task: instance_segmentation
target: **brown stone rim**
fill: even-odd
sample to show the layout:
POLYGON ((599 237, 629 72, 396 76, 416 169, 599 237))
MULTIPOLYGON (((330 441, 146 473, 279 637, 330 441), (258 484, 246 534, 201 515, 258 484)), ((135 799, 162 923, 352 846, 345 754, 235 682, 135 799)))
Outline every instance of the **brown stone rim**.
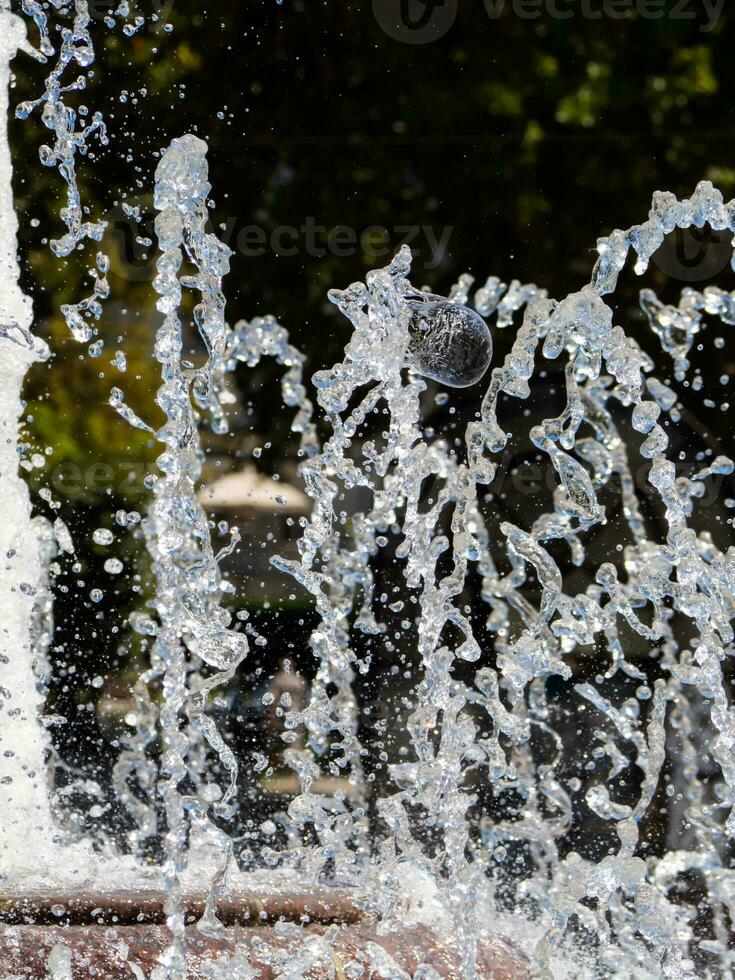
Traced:
MULTIPOLYGON (((381 948, 400 969, 411 975, 422 964, 432 967, 440 978, 460 980, 459 957, 455 942, 426 926, 397 922, 385 927, 364 910, 357 894, 324 886, 272 894, 241 893, 218 903, 218 918, 225 927, 219 937, 203 935, 195 926, 205 909, 205 895, 187 895, 184 902, 190 926, 187 930, 187 958, 190 980, 203 980, 211 975, 207 966, 220 956, 233 955, 242 943, 262 980, 272 980, 278 973, 262 950, 268 948, 272 954, 291 955, 293 940, 272 927, 279 920, 303 925, 314 937, 330 932, 332 970, 316 966, 305 975, 311 980, 320 980, 329 976, 345 980, 344 963, 370 961, 370 949, 381 948)), ((0 895, 0 971, 29 980, 45 980, 48 955, 57 943, 71 950, 73 980, 128 980, 137 975, 131 968, 132 963, 148 978, 169 940, 164 913, 164 893, 151 890, 108 894, 81 891, 60 895, 0 895), (121 960, 118 949, 121 945, 127 952, 121 960)), ((504 936, 488 934, 481 940, 478 952, 478 976, 484 980, 529 980, 528 959, 504 936)), ((378 969, 370 974, 378 980, 391 980, 378 969)))
MULTIPOLYGON (((0 895, 0 924, 49 926, 76 925, 92 926, 97 925, 125 926, 140 925, 161 925, 165 923, 164 907, 165 895, 161 891, 123 891, 107 894, 95 892, 72 892, 61 895, 0 895)), ((301 892, 297 890, 275 895, 243 893, 217 902, 217 916, 224 926, 247 926, 272 924, 280 919, 297 923, 354 924, 361 920, 363 912, 355 897, 344 891, 316 888, 301 892)), ((200 919, 205 909, 206 895, 185 895, 184 903, 188 921, 192 923, 200 919)))

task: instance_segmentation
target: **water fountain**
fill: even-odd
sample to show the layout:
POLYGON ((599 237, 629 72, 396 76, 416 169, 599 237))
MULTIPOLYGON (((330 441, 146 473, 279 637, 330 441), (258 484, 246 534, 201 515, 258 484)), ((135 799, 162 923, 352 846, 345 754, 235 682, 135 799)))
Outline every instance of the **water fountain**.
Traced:
MULTIPOLYGON (((728 846, 735 829, 735 731, 727 668, 735 609, 735 556, 729 523, 708 522, 697 506, 710 482, 727 478, 734 464, 707 448, 673 458, 691 349, 707 318, 735 324, 735 297, 715 287, 684 291, 676 307, 643 290, 640 307, 674 377, 657 379, 655 362, 618 324, 608 300, 632 251, 637 275, 675 228, 735 229, 735 208, 707 181, 687 201, 657 192, 647 222, 602 238, 590 283, 558 302, 534 285, 460 279, 445 298, 414 287, 407 247, 363 282, 329 294, 352 328, 342 361, 304 381, 304 359, 272 316, 229 325, 224 310, 230 252, 209 229, 207 144, 192 133, 173 140, 158 164, 155 186, 158 320, 152 352, 162 374, 156 400, 165 422, 157 428, 115 387, 109 397, 121 423, 148 431, 161 447, 143 530, 155 577, 155 596, 130 619, 134 630, 150 640, 150 667, 135 687, 137 732, 120 753, 115 782, 137 828, 124 841, 69 841, 54 820, 47 784, 39 682, 49 633, 46 570, 53 531, 31 513, 28 490, 17 469, 22 378, 47 349, 33 334, 30 301, 20 293, 6 117, 10 58, 26 43, 24 23, 5 1, 0 14, 0 335, 3 346, 2 477, 12 518, 5 526, 0 737, 3 741, 0 965, 9 976, 66 978, 383 977, 660 976, 674 979, 729 974, 735 895, 728 846), (219 724, 215 703, 252 654, 254 634, 231 616, 226 563, 239 547, 237 530, 218 552, 200 492, 204 425, 226 432, 235 372, 271 357, 285 369, 281 394, 300 445, 300 474, 313 507, 301 524, 297 557, 271 553, 274 569, 311 598, 317 621, 309 642, 316 667, 308 696, 282 659, 277 705, 282 759, 297 785, 278 813, 284 846, 267 844, 277 827, 272 820, 254 860, 236 848, 241 821, 237 792, 241 761, 219 724), (450 390, 480 383, 490 369, 489 385, 461 440, 435 434, 424 422, 430 381, 450 390), (506 446, 523 435, 551 478, 518 513, 498 515, 506 446), (405 690, 401 713, 372 722, 357 692, 382 661, 405 690), (666 848, 650 849, 644 831, 663 795, 680 814, 666 848), (184 331, 191 327, 205 351, 197 367, 184 354, 184 331), (602 846, 580 847, 581 824, 596 820, 602 846), (190 325, 182 314, 184 290, 199 294, 190 325), (505 360, 492 363, 504 330, 514 336, 505 360), (158 861, 145 855, 144 842, 159 835, 158 861), (544 380, 562 359, 559 390, 544 380), (530 404, 528 420, 512 410, 513 398, 530 404), (696 878, 700 905, 681 898, 696 878), (160 705, 149 695, 152 682, 161 682, 160 705), (151 750, 160 732, 160 761, 151 750)), ((100 115, 81 131, 62 101, 61 73, 73 62, 88 68, 94 57, 86 2, 79 0, 40 106, 56 142, 41 158, 60 167, 68 190, 67 234, 52 245, 59 256, 102 234, 101 224, 82 220, 74 154, 89 136, 105 134, 100 115)), ((76 340, 92 343, 109 287, 99 253, 92 296, 63 309, 76 340)), ((43 56, 54 54, 42 7, 28 0, 21 5, 40 28, 43 56)), ((62 522, 54 528, 57 549, 73 548, 62 522)))

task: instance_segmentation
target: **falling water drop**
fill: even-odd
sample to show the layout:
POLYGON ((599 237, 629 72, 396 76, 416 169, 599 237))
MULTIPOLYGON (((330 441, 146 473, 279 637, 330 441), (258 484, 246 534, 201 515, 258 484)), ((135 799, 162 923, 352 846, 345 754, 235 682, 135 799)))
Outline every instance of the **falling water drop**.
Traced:
POLYGON ((460 388, 475 384, 483 377, 491 363, 493 346, 489 328, 480 315, 467 307, 444 299, 431 296, 425 300, 411 301, 407 304, 411 312, 409 327, 410 340, 407 355, 407 361, 417 373, 449 386, 460 388))

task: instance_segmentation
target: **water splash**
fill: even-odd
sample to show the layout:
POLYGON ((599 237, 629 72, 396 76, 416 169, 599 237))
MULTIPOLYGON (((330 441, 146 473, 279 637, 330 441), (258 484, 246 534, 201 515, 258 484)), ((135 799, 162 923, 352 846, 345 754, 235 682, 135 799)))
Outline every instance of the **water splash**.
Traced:
POLYGON ((407 359, 417 372, 423 376, 453 387, 467 387, 478 382, 489 368, 492 355, 492 339, 488 328, 482 317, 459 302, 452 302, 427 294, 420 294, 419 298, 409 300, 409 307, 412 314, 409 329, 411 338, 407 351, 407 359))
MULTIPOLYGON (((369 903, 388 922, 406 913, 406 878, 422 874, 435 884, 462 951, 462 977, 478 977, 477 946, 491 882, 544 926, 534 950, 536 972, 550 976, 555 955, 575 936, 596 950, 597 967, 611 975, 693 977, 692 947, 732 968, 729 932, 735 905, 727 850, 735 831, 735 718, 725 669, 733 644, 735 548, 720 549, 711 530, 700 530, 703 487, 734 469, 728 457, 691 461, 685 477, 677 468, 670 437, 680 416, 677 390, 654 375, 654 361, 618 323, 608 300, 632 251, 639 275, 669 232, 692 226, 735 231, 735 208, 705 181, 688 201, 657 193, 648 221, 600 240, 592 282, 558 302, 534 285, 489 278, 472 299, 473 278, 464 275, 446 297, 423 293, 410 284, 410 251, 330 298, 353 326, 342 361, 315 375, 316 413, 303 381, 303 359, 273 317, 226 326, 222 280, 229 268, 229 252, 206 228, 209 191, 205 143, 190 135, 174 141, 156 171, 158 309, 163 317, 154 349, 163 378, 156 400, 166 419, 158 429, 141 419, 115 388, 109 401, 129 424, 154 433, 163 446, 146 532, 157 581, 151 614, 137 614, 134 627, 155 639, 151 667, 138 688, 149 741, 156 715, 143 689, 155 675, 163 678, 163 700, 166 914, 174 939, 161 964, 167 979, 186 976, 182 876, 199 836, 212 833, 220 852, 204 929, 217 932, 214 904, 233 846, 216 821, 233 815, 238 763, 206 710, 211 691, 231 679, 249 649, 221 601, 227 587, 211 542, 208 521, 195 493, 201 474, 200 417, 207 414, 216 433, 226 432, 232 368, 273 356, 286 370, 281 388, 302 453, 301 475, 315 506, 299 543, 299 559, 272 559, 313 597, 319 624, 310 641, 318 665, 309 704, 288 721, 305 727, 309 741, 286 751, 302 790, 289 806, 294 845, 286 858, 312 878, 350 885, 374 884, 369 903), (422 672, 409 698, 406 752, 385 759, 390 788, 374 794, 356 682, 370 672, 375 649, 400 661, 415 653, 422 672), (532 403, 549 362, 562 362, 564 404, 558 414, 529 425, 528 439, 554 479, 549 498, 533 501, 533 516, 498 519, 492 509, 507 448, 524 416, 506 411, 510 398, 532 403), (449 442, 423 424, 427 379, 458 388, 477 382, 492 364, 494 332, 514 326, 522 318, 505 361, 494 366, 480 410, 460 442, 449 442), (669 769, 683 826, 660 858, 647 854, 644 823, 668 785, 669 769), (694 911, 672 899, 680 874, 702 874, 713 924, 705 940, 695 933, 694 911), (182 290, 201 294, 192 320, 206 352, 198 369, 183 360, 182 290), (577 851, 574 834, 590 813, 608 829, 604 854, 577 851), (397 602, 379 584, 387 564, 400 570, 401 590, 397 602), (590 657, 596 674, 578 680, 573 660, 590 657), (702 776, 696 761, 704 745, 714 772, 702 776), (584 719, 586 760, 573 757, 584 719), (612 526, 617 547, 610 551, 597 536, 612 526), (326 774, 339 780, 333 795, 319 790, 326 774), (483 603, 480 617, 467 599, 474 588, 483 603), (646 487, 636 484, 638 464, 644 467, 646 487), (651 496, 664 522, 651 519, 651 496), (656 669, 641 670, 640 651, 656 669), (360 506, 342 505, 357 490, 360 506), (395 630, 389 612, 404 615, 395 630)), ((56 143, 42 154, 67 180, 66 235, 53 246, 61 258, 102 229, 82 219, 74 169, 76 153, 103 124, 96 117, 83 129, 62 101, 61 74, 72 64, 91 65, 87 4, 78 1, 45 95, 20 113, 39 107, 56 143)), ((640 307, 681 383, 706 315, 734 322, 733 295, 709 286, 703 293, 685 289, 678 305, 666 305, 646 289, 640 307)), ((10 437, 6 473, 14 474, 19 385, 28 360, 43 353, 30 332, 30 307, 18 291, 14 224, 5 220, 1 245, 3 312, 1 334, 15 386, 2 403, 10 437)), ((293 927, 298 952, 272 965, 293 975, 331 962, 329 938, 311 939, 293 927)), ((25 623, 46 606, 37 541, 23 544, 34 565, 18 582, 25 623)), ((66 311, 72 331, 87 341, 104 292, 66 311)), ((29 0, 23 6, 40 27, 42 55, 53 54, 44 8, 29 0)), ((151 769, 138 773, 134 755, 122 756, 117 777, 152 779, 151 769)), ((29 513, 23 488, 10 487, 20 527, 28 529, 29 513)), ((0 186, 12 215, 8 164, 3 159, 0 186)), ((229 966, 249 975, 248 951, 239 950, 229 966)), ((143 835, 155 833, 150 806, 139 812, 143 835)), ((369 968, 397 970, 376 947, 369 968)), ((17 20, 5 20, 16 45, 22 43, 17 20)))
MULTIPOLYGON (((380 907, 388 914, 407 860, 438 874, 463 947, 465 976, 475 975, 476 899, 489 857, 517 893, 548 913, 553 923, 535 950, 538 967, 545 969, 574 922, 597 942, 600 966, 693 976, 688 946, 693 937, 688 913, 670 901, 671 866, 702 868, 696 847, 687 858, 640 859, 639 829, 661 783, 669 726, 675 721, 685 758, 695 751, 683 714, 700 700, 711 705, 712 755, 722 774, 718 806, 730 811, 723 828, 703 814, 704 789, 689 762, 684 817, 704 848, 718 935, 725 936, 729 903, 722 882, 731 879, 717 838, 732 834, 735 722, 721 666, 731 649, 735 548, 721 553, 709 534, 688 526, 706 480, 732 472, 733 462, 721 456, 686 479, 677 476, 662 415, 676 414, 676 394, 652 374, 653 362, 619 326, 606 302, 630 248, 638 252, 637 274, 673 227, 732 227, 720 194, 705 181, 689 202, 657 194, 649 222, 603 239, 591 284, 558 303, 533 286, 515 288, 510 311, 527 306, 511 351, 492 374, 479 419, 467 425, 465 460, 421 432, 420 397, 425 385, 405 369, 414 366, 409 253, 331 298, 354 325, 344 361, 316 375, 317 401, 334 433, 302 470, 315 510, 300 542, 301 561, 273 560, 313 593, 321 621, 311 644, 334 684, 344 675, 342 700, 348 701, 355 654, 352 631, 382 632, 374 617, 373 559, 390 546, 404 566, 405 594, 416 602, 415 630, 423 673, 408 726, 416 760, 389 767, 397 792, 376 802, 389 834, 379 847, 380 907), (559 415, 530 428, 531 443, 547 457, 557 480, 552 509, 540 512, 527 530, 508 520, 500 524, 504 548, 490 540, 476 489, 492 489, 509 435, 498 420, 501 395, 529 399, 540 353, 548 362, 565 355, 566 404, 559 415), (576 695, 599 713, 599 759, 611 759, 605 783, 561 778, 566 746, 554 729, 560 714, 547 697, 551 678, 571 678, 570 656, 583 647, 608 651, 597 684, 576 684, 576 695), (480 573, 498 665, 478 669, 470 686, 458 679, 456 664, 478 661, 483 654, 460 602, 472 567, 480 573), (584 859, 563 843, 574 825, 583 783, 585 805, 614 827, 620 845, 599 863, 584 859), (665 509, 667 532, 659 539, 643 512, 617 405, 624 409, 631 429, 644 435, 638 451, 648 466, 647 482, 665 509), (477 768, 491 780, 495 797, 512 792, 522 801, 500 820, 483 817, 480 849, 468 816, 475 801, 466 781, 477 768), (605 526, 612 507, 620 507, 629 540, 616 560, 594 562, 593 528, 605 526), (663 675, 651 684, 626 653, 628 630, 649 643, 663 675), (375 509, 352 515, 352 544, 334 503, 355 486, 371 492, 375 509), (618 672, 638 685, 619 706, 602 693, 618 672), (525 848, 534 872, 522 882, 504 857, 525 848), (585 567, 590 582, 581 593, 564 586, 572 569, 585 567), (472 706, 483 707, 493 727, 490 739, 480 738, 472 706), (373 413, 381 414, 381 440, 362 436, 373 413), (641 774, 637 799, 626 803, 633 765, 641 774), (444 846, 426 849, 427 828, 441 831, 444 846), (351 627, 347 616, 362 589, 362 612, 351 627), (422 508, 422 486, 439 479, 438 489, 422 508), (531 580, 537 582, 538 602, 529 599, 531 580), (539 762, 539 744, 549 744, 539 762)), ((358 853, 360 805, 330 810, 309 790, 319 771, 309 756, 298 760, 304 793, 289 808, 293 820, 314 825, 321 846, 307 855, 311 870, 323 868, 326 857, 347 868, 358 853)), ((730 319, 732 296, 711 288, 703 294, 685 291, 677 320, 645 291, 641 303, 681 376, 702 312, 730 319)), ((334 703, 320 693, 305 715, 315 750, 335 735, 338 766, 349 774, 359 744, 334 703)), ((500 310, 501 284, 491 278, 476 301, 486 314, 500 310)), ((467 303, 472 280, 465 276, 452 293, 453 302, 467 303)), ((707 951, 729 956, 721 939, 709 939, 707 951)))
MULTIPOLYGON (((381 846, 381 894, 377 899, 385 913, 391 910, 401 889, 401 868, 409 861, 446 876, 448 901, 466 949, 465 970, 474 970, 472 897, 479 870, 467 861, 468 831, 465 815, 473 797, 463 791, 462 760, 474 745, 475 727, 464 714, 468 690, 451 676, 455 661, 476 661, 480 652, 467 617, 455 601, 463 585, 468 560, 479 548, 470 527, 475 515, 475 486, 441 442, 430 446, 422 439, 420 398, 426 383, 404 370, 409 363, 425 374, 427 364, 416 365, 414 327, 416 316, 415 292, 409 284, 410 251, 405 247, 387 269, 370 273, 366 282, 329 295, 355 328, 342 362, 314 377, 318 401, 333 432, 318 455, 302 465, 302 476, 316 506, 300 544, 301 562, 273 559, 277 567, 290 573, 314 595, 321 622, 311 641, 320 663, 316 698, 304 714, 312 748, 321 756, 336 734, 334 771, 348 774, 352 785, 362 786, 362 748, 357 738, 355 697, 351 689, 355 667, 365 673, 369 665, 357 658, 350 637, 349 615, 358 594, 363 598, 355 629, 379 637, 386 627, 375 618, 371 558, 387 547, 386 528, 401 539, 395 556, 405 562, 405 586, 417 606, 416 627, 424 678, 416 692, 416 707, 407 724, 418 762, 391 765, 391 775, 400 790, 376 805, 391 835, 381 846), (337 520, 336 500, 356 486, 370 493, 373 509, 352 515, 353 543, 348 542, 337 520), (423 826, 436 828, 445 843, 430 860, 412 834, 409 815, 419 809, 423 826), (356 435, 383 406, 389 418, 379 440, 356 441, 356 435), (419 506, 425 481, 438 477, 445 483, 426 513, 419 506), (460 632, 460 642, 450 648, 442 639, 448 625, 460 632), (448 514, 453 544, 438 528, 448 514), (448 573, 438 570, 445 552, 451 548, 448 573), (442 734, 438 745, 431 734, 439 726, 442 734), (330 685, 338 692, 329 698, 330 685)), ((341 880, 366 850, 364 793, 329 809, 310 789, 319 772, 311 755, 293 759, 302 779, 302 795, 290 805, 289 814, 299 824, 312 823, 321 845, 306 858, 312 872, 332 860, 341 880)), ((463 340, 450 346, 440 340, 442 379, 468 380, 467 347, 463 340)), ((458 306, 458 317, 443 322, 472 334, 476 322, 458 306)), ((482 375, 490 348, 489 340, 476 348, 482 375)), ((444 301, 435 301, 444 319, 444 301)))
POLYGON ((42 694, 38 686, 46 675, 45 654, 49 633, 49 607, 45 564, 50 550, 48 522, 32 517, 29 490, 19 473, 19 424, 24 408, 21 398, 25 375, 33 363, 48 358, 48 346, 31 332, 33 317, 31 301, 20 291, 16 217, 13 205, 11 157, 7 131, 9 100, 10 62, 18 50, 29 51, 24 22, 10 11, 7 3, 0 3, 0 345, 2 349, 2 380, 0 400, 0 466, 5 515, 0 532, 0 553, 4 556, 0 573, 0 606, 2 618, 0 633, 0 694, 3 722, 0 734, 4 765, 0 788, 0 804, 5 815, 0 830, 0 878, 21 874, 44 863, 52 846, 53 826, 45 776, 45 755, 48 740, 40 725, 42 694), (27 844, 29 838, 35 842, 30 854, 27 844))
MULTIPOLYGON (((46 80, 44 94, 35 99, 21 103, 16 107, 16 116, 24 120, 41 107, 41 121, 53 136, 53 142, 40 146, 39 155, 42 165, 56 168, 66 184, 66 202, 59 214, 67 230, 62 237, 50 240, 50 246, 56 257, 67 257, 87 240, 101 242, 107 222, 86 220, 79 190, 77 172, 77 157, 88 155, 94 135, 103 147, 109 143, 102 112, 94 111, 87 122, 88 110, 84 107, 75 110, 65 100, 66 93, 84 91, 87 86, 87 77, 96 57, 90 29, 91 17, 87 0, 75 0, 72 9, 55 1, 51 26, 45 9, 35 0, 20 0, 23 11, 34 20, 39 32, 39 60, 46 61, 56 55, 56 62, 46 80), (60 34, 60 44, 57 52, 50 33, 55 26, 60 34), (68 72, 79 69, 76 78, 69 80, 68 72)), ((61 311, 75 339, 83 343, 90 341, 96 334, 94 323, 102 314, 102 303, 109 295, 109 258, 102 252, 98 252, 92 270, 93 292, 78 303, 62 305, 61 311)))
MULTIPOLYGON (((281 383, 282 401, 286 407, 298 409, 290 427, 300 438, 300 452, 307 457, 313 456, 319 449, 319 439, 312 419, 313 407, 303 380, 305 358, 301 352, 289 342, 288 332, 271 316, 254 318, 250 323, 244 320, 237 322, 228 337, 226 356, 221 364, 219 386, 221 390, 218 402, 231 404, 237 400, 233 393, 225 394, 226 376, 233 372, 238 363, 244 363, 252 369, 265 357, 270 357, 287 369, 281 383)), ((218 431, 223 430, 227 420, 223 420, 218 431)))
MULTIPOLYGON (((160 665, 163 681, 163 703, 159 718, 164 741, 162 793, 167 823, 163 877, 167 894, 166 913, 173 940, 162 961, 170 980, 185 978, 185 918, 182 902, 182 878, 192 824, 215 831, 206 818, 209 811, 222 818, 230 817, 237 784, 237 761, 205 709, 211 691, 230 680, 249 650, 246 637, 229 627, 230 615, 220 603, 225 586, 218 567, 222 556, 214 554, 206 515, 196 496, 203 458, 194 403, 218 411, 216 381, 228 344, 221 282, 229 267, 230 250, 206 230, 209 190, 205 143, 193 135, 174 140, 157 167, 154 201, 158 213, 155 226, 160 250, 154 286, 159 295, 157 307, 164 319, 157 332, 154 353, 161 366, 162 382, 155 400, 167 419, 156 435, 165 448, 158 460, 159 475, 154 488, 154 498, 145 529, 157 585, 152 605, 157 621, 139 617, 134 624, 139 631, 155 635, 153 666, 160 665), (183 327, 179 312, 183 288, 195 289, 202 296, 192 315, 207 354, 200 368, 184 365, 183 327), (192 744, 205 742, 217 755, 229 778, 224 789, 188 764, 196 757, 192 744), (181 276, 180 270, 185 257, 197 269, 194 275, 181 276)), ((217 874, 203 928, 216 929, 212 903, 227 867, 231 846, 225 835, 218 835, 226 865, 217 874)), ((127 420, 130 412, 119 397, 111 402, 127 420)))

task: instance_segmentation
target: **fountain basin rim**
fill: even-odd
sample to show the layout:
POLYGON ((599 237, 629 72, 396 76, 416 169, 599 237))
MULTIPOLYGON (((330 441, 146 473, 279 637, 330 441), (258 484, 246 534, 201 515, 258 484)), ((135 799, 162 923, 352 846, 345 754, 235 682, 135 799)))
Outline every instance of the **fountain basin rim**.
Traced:
MULTIPOLYGON (((165 922, 164 905, 166 898, 164 891, 152 889, 121 890, 78 889, 56 893, 52 890, 43 895, 33 892, 13 894, 0 893, 0 924, 49 926, 72 925, 107 925, 114 926, 137 925, 159 925, 165 922)), ((217 902, 217 916, 224 926, 271 924, 281 919, 298 923, 354 924, 362 920, 364 913, 358 894, 342 889, 315 886, 285 890, 280 893, 264 893, 257 891, 231 891, 217 902)), ((203 891, 186 893, 183 900, 188 922, 195 922, 203 915, 208 895, 203 891)))
MULTIPOLYGON (((0 968, 29 980, 47 980, 46 964, 50 952, 58 943, 71 951, 74 980, 117 980, 131 976, 130 963, 135 964, 146 977, 160 961, 160 957, 169 940, 168 930, 159 926, 99 927, 74 927, 0 926, 0 968)), ((311 980, 346 977, 345 967, 358 956, 363 963, 371 961, 370 947, 381 947, 400 968, 412 975, 421 963, 431 966, 442 980, 458 980, 460 974, 458 950, 450 940, 424 925, 395 925, 386 931, 373 924, 342 925, 330 941, 330 961, 309 970, 306 976, 311 980)), ((189 980, 204 980, 213 976, 209 968, 221 956, 232 955, 240 944, 246 944, 252 967, 258 970, 261 980, 273 980, 282 973, 261 957, 263 945, 286 953, 293 940, 286 936, 278 936, 271 927, 255 926, 226 930, 220 939, 204 937, 195 929, 187 929, 187 965, 189 980)), ((508 939, 499 934, 480 941, 477 980, 531 980, 529 959, 508 939)), ((316 937, 326 937, 327 927, 315 924, 307 927, 307 933, 316 937)), ((373 975, 383 980, 389 976, 379 968, 373 975)))

